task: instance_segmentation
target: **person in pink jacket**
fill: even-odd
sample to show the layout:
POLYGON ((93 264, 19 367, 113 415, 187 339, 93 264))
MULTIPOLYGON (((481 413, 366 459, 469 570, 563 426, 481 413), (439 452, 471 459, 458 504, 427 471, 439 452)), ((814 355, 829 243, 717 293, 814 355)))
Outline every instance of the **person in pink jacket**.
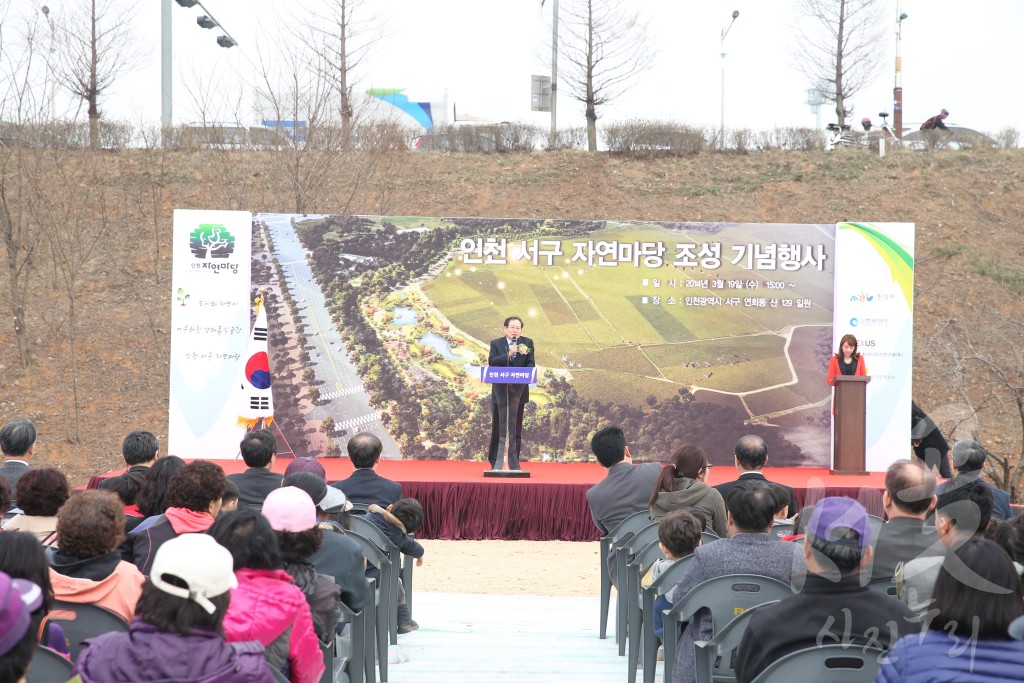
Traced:
POLYGON ((223 625, 227 642, 259 641, 266 649, 267 660, 286 675, 292 683, 318 683, 325 669, 309 606, 301 590, 292 583, 292 577, 283 570, 283 562, 275 533, 266 519, 255 510, 239 510, 219 516, 209 531, 217 542, 231 552, 238 586, 232 590, 230 603, 223 625))

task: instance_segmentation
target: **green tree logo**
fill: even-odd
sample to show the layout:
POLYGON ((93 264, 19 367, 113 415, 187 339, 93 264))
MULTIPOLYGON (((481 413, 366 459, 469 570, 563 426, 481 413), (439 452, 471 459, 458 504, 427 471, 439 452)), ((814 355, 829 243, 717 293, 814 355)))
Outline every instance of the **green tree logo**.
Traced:
POLYGON ((225 226, 221 224, 200 224, 190 235, 190 249, 196 258, 203 259, 226 259, 233 253, 235 246, 235 237, 229 233, 225 226))

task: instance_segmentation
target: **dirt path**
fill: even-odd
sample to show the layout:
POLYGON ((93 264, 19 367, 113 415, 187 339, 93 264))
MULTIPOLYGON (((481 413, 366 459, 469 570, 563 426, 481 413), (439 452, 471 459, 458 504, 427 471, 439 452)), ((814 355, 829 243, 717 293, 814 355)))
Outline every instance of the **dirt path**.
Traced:
POLYGON ((453 541, 423 540, 422 544, 425 548, 424 563, 414 571, 414 591, 504 595, 595 596, 599 593, 599 543, 516 541, 453 541))

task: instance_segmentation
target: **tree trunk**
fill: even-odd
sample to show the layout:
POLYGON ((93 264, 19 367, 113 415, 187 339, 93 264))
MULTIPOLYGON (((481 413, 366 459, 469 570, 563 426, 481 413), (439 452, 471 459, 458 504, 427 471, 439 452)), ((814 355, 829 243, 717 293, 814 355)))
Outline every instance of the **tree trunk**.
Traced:
POLYGON ((347 77, 347 35, 348 27, 347 0, 340 0, 341 20, 339 28, 340 48, 339 52, 340 58, 339 71, 340 109, 342 131, 342 149, 348 149, 352 142, 352 120, 353 114, 347 77))
POLYGON ((90 149, 98 150, 100 146, 99 137, 99 112, 97 103, 98 97, 98 64, 97 23, 96 0, 92 0, 91 13, 91 52, 90 77, 87 100, 88 108, 90 143, 90 149))
POLYGON ((588 151, 597 152, 596 122, 597 118, 594 88, 594 34, 593 11, 593 1, 589 0, 587 6, 588 18, 586 88, 586 104, 585 112, 587 123, 588 151))
POLYGON ((76 294, 69 292, 69 308, 68 331, 69 346, 71 369, 71 377, 74 415, 70 437, 71 443, 80 444, 81 404, 79 389, 79 371, 77 363, 77 346, 76 342, 77 324, 75 304, 76 294))
POLYGON ((24 245, 18 243, 15 233, 15 227, 12 219, 4 190, 0 187, 0 230, 7 252, 8 273, 10 285, 10 301, 19 358, 22 368, 27 368, 30 362, 24 306, 25 290, 23 278, 27 278, 29 273, 28 262, 29 255, 25 256, 24 271, 18 261, 18 253, 25 249, 24 245))
POLYGON ((845 99, 843 89, 843 56, 845 32, 846 8, 847 10, 846 0, 840 0, 839 13, 839 19, 837 27, 837 42, 835 66, 835 77, 834 81, 837 121, 840 126, 845 125, 846 119, 845 99))

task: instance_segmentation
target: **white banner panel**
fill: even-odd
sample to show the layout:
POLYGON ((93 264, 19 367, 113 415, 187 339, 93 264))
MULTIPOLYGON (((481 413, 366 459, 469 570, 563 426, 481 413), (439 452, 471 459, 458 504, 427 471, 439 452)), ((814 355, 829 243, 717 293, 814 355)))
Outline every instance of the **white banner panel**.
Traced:
POLYGON ((173 222, 172 304, 168 453, 186 458, 229 459, 236 457, 244 430, 239 424, 239 379, 246 359, 249 330, 252 215, 248 212, 232 211, 174 210, 173 222))
POLYGON ((833 353, 844 334, 854 334, 871 380, 867 387, 866 470, 883 472, 894 459, 909 457, 912 383, 914 239, 915 225, 906 223, 839 223, 836 228, 833 353))

